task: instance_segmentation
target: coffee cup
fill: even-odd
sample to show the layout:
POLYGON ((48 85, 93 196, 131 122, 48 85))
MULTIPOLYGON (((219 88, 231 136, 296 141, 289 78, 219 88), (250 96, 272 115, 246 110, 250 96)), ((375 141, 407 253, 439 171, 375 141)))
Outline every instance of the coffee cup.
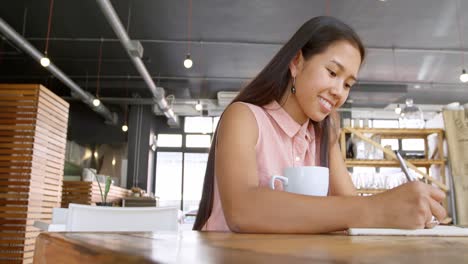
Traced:
POLYGON ((280 175, 275 175, 271 177, 270 182, 270 188, 274 190, 275 188, 275 181, 280 180, 283 184, 284 190, 288 192, 306 195, 319 196, 325 196, 328 194, 329 182, 329 170, 327 167, 313 166, 300 166, 298 167, 289 167, 285 168, 283 172, 284 176, 280 175))

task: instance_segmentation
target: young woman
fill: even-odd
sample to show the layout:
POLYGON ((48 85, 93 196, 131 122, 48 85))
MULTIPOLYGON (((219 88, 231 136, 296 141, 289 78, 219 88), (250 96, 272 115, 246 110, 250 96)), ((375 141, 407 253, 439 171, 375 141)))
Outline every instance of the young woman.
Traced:
POLYGON ((432 186, 416 182, 409 183, 377 195, 366 197, 358 197, 341 156, 338 144, 338 127, 336 119, 336 111, 345 101, 357 78, 358 72, 365 56, 365 51, 361 40, 349 26, 332 17, 316 17, 306 22, 281 49, 272 60, 248 86, 244 88, 224 112, 213 140, 206 172, 202 196, 194 230, 217 231, 229 231, 247 233, 320 233, 341 230, 351 227, 423 228, 429 224, 433 215, 442 220, 447 214, 440 203, 446 194, 432 186), (272 175, 281 175, 285 167, 314 165, 329 167, 329 192, 327 197, 309 196, 269 189, 268 184, 272 175))

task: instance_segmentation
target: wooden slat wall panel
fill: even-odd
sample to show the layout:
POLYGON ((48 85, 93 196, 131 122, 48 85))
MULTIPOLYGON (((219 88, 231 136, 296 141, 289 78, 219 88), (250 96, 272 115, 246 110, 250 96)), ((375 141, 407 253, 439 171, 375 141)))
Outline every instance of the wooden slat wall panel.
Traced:
MULTIPOLYGON (((67 208, 69 203, 86 204, 91 205, 97 202, 101 202, 101 198, 99 188, 97 182, 71 181, 64 181, 63 184, 62 203, 62 207, 67 208)), ((128 196, 130 191, 124 188, 116 186, 111 186, 107 199, 108 202, 115 202, 123 198, 128 196)), ((102 188, 105 187, 101 184, 102 188)))
POLYGON ((64 181, 62 191, 62 201, 61 206, 64 208, 68 208, 68 203, 87 204, 91 204, 91 194, 92 184, 91 182, 75 181, 64 181))
POLYGON ((39 233, 38 229, 33 226, 34 221, 39 220, 47 222, 51 220, 52 214, 52 207, 60 207, 62 188, 64 160, 68 119, 68 103, 57 96, 41 85, 25 84, 0 84, 0 262, 19 263, 32 263, 35 239, 39 233))

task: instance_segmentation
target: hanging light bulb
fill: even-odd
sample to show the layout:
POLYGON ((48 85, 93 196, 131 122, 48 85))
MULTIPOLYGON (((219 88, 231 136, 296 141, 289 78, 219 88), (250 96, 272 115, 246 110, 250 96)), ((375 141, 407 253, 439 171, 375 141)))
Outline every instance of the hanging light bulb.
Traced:
POLYGON ((198 111, 202 111, 203 109, 203 107, 200 101, 200 99, 195 106, 195 109, 198 111))
POLYGON ((114 158, 113 156, 112 162, 112 166, 115 166, 116 162, 115 156, 114 158))
POLYGON ((40 60, 40 64, 44 67, 48 67, 50 64, 50 59, 47 57, 42 57, 40 60))
POLYGON ((93 102, 92 102, 95 107, 98 107, 100 104, 100 100, 97 98, 93 99, 93 102))
POLYGON ((399 103, 398 105, 397 103, 397 106, 394 111, 395 111, 395 113, 399 115, 400 113, 401 115, 401 110, 402 110, 399 103))
POLYGON ((122 131, 125 132, 129 131, 128 130, 128 127, 125 123, 122 127, 122 131))
POLYGON ((96 150, 93 154, 94 158, 98 159, 96 158, 98 158, 98 153, 96 150))
POLYGON ((193 65, 193 61, 191 60, 191 56, 189 52, 186 56, 185 60, 184 61, 184 67, 188 69, 190 69, 193 65))
POLYGON ((462 73, 459 78, 460 78, 460 81, 464 83, 468 82, 468 74, 464 68, 462 71, 462 73))

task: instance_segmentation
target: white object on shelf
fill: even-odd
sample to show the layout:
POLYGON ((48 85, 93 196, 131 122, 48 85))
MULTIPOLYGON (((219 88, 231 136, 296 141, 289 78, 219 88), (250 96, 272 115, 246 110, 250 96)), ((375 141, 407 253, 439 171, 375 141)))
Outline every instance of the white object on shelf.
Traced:
POLYGON ((405 100, 407 101, 405 106, 402 110, 400 114, 399 120, 399 124, 400 128, 423 128, 424 126, 424 119, 422 110, 417 106, 413 104, 413 99, 409 98, 405 100))

